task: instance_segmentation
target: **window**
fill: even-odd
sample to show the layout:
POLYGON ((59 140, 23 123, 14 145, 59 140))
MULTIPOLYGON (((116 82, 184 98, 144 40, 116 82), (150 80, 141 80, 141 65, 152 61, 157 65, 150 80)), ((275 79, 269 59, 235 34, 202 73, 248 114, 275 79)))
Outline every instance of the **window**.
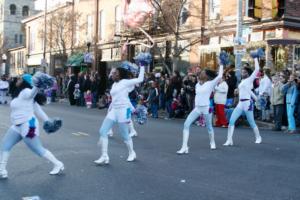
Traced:
POLYGON ((2 17, 3 13, 3 4, 1 4, 0 7, 0 19, 2 19, 3 15, 2 17))
POLYGON ((220 14, 220 0, 210 0, 209 7, 209 14, 210 12, 209 17, 211 19, 218 19, 220 14))
POLYGON ((182 8, 181 12, 180 13, 180 19, 179 24, 181 25, 185 24, 189 16, 188 4, 185 4, 182 8))
POLYGON ((120 34, 121 30, 121 22, 122 18, 121 13, 121 9, 119 5, 115 7, 115 34, 120 34))
POLYGON ((18 42, 18 35, 16 33, 14 39, 15 44, 19 43, 18 42))
POLYGON ((87 17, 87 37, 89 38, 87 38, 90 42, 92 39, 93 25, 92 17, 93 16, 89 15, 87 17))
POLYGON ((27 6, 23 6, 22 11, 22 16, 28 16, 29 14, 29 7, 27 6))
POLYGON ((75 28, 75 44, 74 42, 75 45, 79 45, 80 39, 80 28, 78 23, 76 23, 75 28))
POLYGON ((19 43, 22 44, 23 44, 23 35, 21 33, 19 36, 19 43))
POLYGON ((10 15, 16 15, 16 11, 17 9, 15 4, 11 4, 10 7, 10 15))
POLYGON ((35 50, 35 40, 36 36, 35 38, 35 32, 33 30, 29 29, 29 41, 30 39, 29 44, 29 51, 32 52, 35 50))
POLYGON ((100 40, 104 39, 105 35, 105 19, 104 12, 102 9, 99 14, 99 38, 100 40))

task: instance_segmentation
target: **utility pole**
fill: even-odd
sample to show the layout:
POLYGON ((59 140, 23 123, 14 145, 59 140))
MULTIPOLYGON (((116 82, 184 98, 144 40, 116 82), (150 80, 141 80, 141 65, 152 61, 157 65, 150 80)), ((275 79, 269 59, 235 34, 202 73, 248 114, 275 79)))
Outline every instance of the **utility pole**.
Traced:
POLYGON ((46 47, 47 43, 46 41, 47 37, 46 39, 47 35, 47 0, 45 0, 45 4, 44 19, 44 39, 43 44, 44 42, 43 47, 44 47, 43 50, 43 58, 41 64, 41 65, 43 68, 44 72, 46 72, 47 63, 46 56, 46 47))
MULTIPOLYGON (((242 37, 242 32, 243 26, 242 28, 243 22, 243 0, 237 0, 237 21, 236 32, 235 45, 241 45, 242 37)), ((241 79, 241 68, 243 53, 239 52, 238 51, 235 55, 235 64, 236 76, 239 82, 241 79)))

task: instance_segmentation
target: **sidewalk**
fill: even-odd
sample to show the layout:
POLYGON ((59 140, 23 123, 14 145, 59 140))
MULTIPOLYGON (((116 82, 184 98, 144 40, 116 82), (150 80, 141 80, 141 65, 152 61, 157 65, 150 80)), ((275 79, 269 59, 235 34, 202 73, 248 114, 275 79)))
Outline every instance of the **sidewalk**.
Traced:
MULTIPOLYGON (((273 123, 269 122, 259 121, 261 120, 255 120, 257 125, 260 129, 269 130, 270 130, 274 127, 273 123)), ((159 111, 158 114, 158 118, 162 120, 167 120, 178 121, 178 123, 183 123, 185 119, 186 118, 179 118, 165 119, 166 115, 166 112, 164 111, 159 111)), ((60 100, 54 103, 50 103, 53 104, 57 104, 55 103, 61 104, 65 104, 66 106, 70 106, 68 100, 69 99, 60 99, 60 100)), ((249 127, 247 121, 243 121, 243 122, 239 124, 239 127, 249 127)), ((100 111, 102 110, 106 110, 104 109, 100 109, 100 111)), ((148 116, 148 118, 151 118, 151 116, 148 116)), ((94 108, 97 109, 98 111, 98 108, 94 108)), ((73 106, 76 107, 78 106, 73 106)), ((284 129, 283 130, 284 132, 284 129)))

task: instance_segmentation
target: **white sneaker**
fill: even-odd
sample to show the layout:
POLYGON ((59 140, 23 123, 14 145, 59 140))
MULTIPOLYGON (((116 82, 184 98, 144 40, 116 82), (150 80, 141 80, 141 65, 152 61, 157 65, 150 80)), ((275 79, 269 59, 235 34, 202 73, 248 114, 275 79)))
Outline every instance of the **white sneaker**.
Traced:
POLYGON ((61 162, 58 163, 58 164, 54 166, 53 170, 48 173, 51 175, 56 175, 63 171, 64 169, 64 164, 61 162))
POLYGON ((109 159, 108 155, 102 155, 99 159, 94 161, 95 164, 100 165, 105 165, 109 164, 109 159))
POLYGON ((7 179, 8 178, 8 174, 7 170, 0 170, 0 179, 7 179))
POLYGON ((179 151, 175 152, 180 155, 187 154, 189 153, 189 147, 184 148, 182 147, 179 151))
POLYGON ((127 162, 131 162, 135 160, 136 159, 136 155, 135 151, 132 151, 132 153, 130 153, 127 159, 127 162))

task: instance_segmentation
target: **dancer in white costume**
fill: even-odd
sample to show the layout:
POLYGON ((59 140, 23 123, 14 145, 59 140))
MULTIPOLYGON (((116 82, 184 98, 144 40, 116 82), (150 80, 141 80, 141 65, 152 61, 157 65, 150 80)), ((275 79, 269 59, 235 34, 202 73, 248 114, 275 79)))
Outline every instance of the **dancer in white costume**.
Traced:
POLYGON ((242 80, 238 87, 239 97, 239 102, 232 114, 229 122, 227 140, 223 145, 226 146, 233 146, 233 141, 232 139, 236 120, 243 114, 241 113, 245 113, 247 120, 254 132, 255 136, 255 143, 259 145, 262 141, 259 131, 254 119, 253 110, 254 105, 253 103, 253 99, 256 100, 256 97, 252 91, 253 87, 253 83, 259 71, 259 65, 258 58, 263 57, 264 53, 262 49, 260 49, 255 52, 251 52, 251 56, 254 58, 255 65, 255 69, 252 73, 252 71, 250 68, 246 68, 242 69, 242 80))
POLYGON ((187 154, 189 151, 188 142, 190 125, 202 114, 204 115, 206 126, 209 134, 210 144, 210 148, 212 149, 216 149, 216 146, 214 138, 214 131, 212 125, 212 113, 210 113, 209 109, 210 101, 210 97, 214 89, 218 82, 222 79, 223 73, 223 63, 221 63, 219 69, 218 76, 213 79, 212 80, 213 74, 213 72, 209 70, 202 70, 199 76, 199 81, 196 85, 195 107, 191 113, 188 116, 184 124, 183 135, 183 140, 181 149, 176 153, 179 154, 187 154))
POLYGON ((0 178, 8 178, 8 173, 6 167, 10 152, 13 147, 22 140, 33 152, 40 156, 45 158, 51 162, 54 166, 53 170, 48 174, 53 175, 57 175, 60 171, 64 170, 64 165, 61 161, 57 160, 53 154, 48 150, 44 148, 40 140, 39 135, 39 123, 36 115, 44 121, 48 123, 49 119, 48 116, 44 113, 39 104, 44 104, 45 98, 42 94, 38 94, 38 88, 32 85, 32 80, 31 75, 25 73, 17 83, 17 87, 20 91, 17 97, 13 99, 10 105, 11 109, 11 120, 13 125, 11 126, 5 135, 2 140, 1 146, 0 165, 0 178))
POLYGON ((131 119, 132 106, 128 97, 128 95, 133 89, 136 84, 143 82, 145 70, 144 66, 150 64, 145 61, 140 61, 140 70, 138 78, 128 79, 128 70, 121 67, 117 68, 115 72, 112 77, 114 81, 110 92, 112 99, 107 116, 104 120, 100 129, 100 137, 99 142, 101 146, 101 155, 99 159, 94 161, 97 164, 109 164, 108 147, 108 133, 115 123, 118 123, 119 130, 128 149, 129 153, 127 160, 129 162, 136 160, 136 154, 133 148, 133 142, 131 138, 128 133, 129 129, 128 125, 131 119))

